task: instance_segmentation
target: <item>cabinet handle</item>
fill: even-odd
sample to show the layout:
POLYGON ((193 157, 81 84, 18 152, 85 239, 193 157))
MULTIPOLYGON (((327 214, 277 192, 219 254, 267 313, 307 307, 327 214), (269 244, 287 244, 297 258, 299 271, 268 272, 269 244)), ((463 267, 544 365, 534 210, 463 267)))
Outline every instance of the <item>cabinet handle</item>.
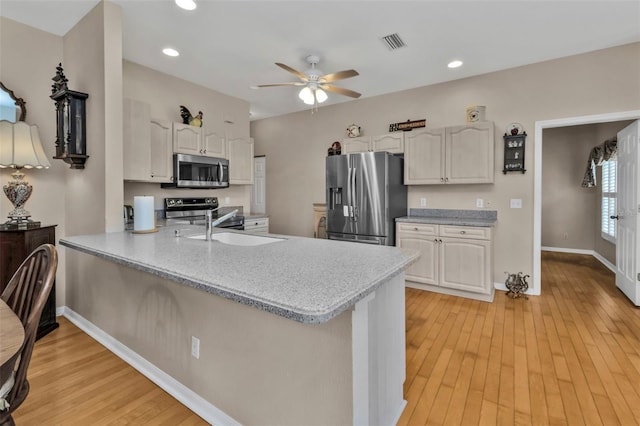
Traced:
POLYGON ((444 178, 440 178, 440 181, 443 182, 444 182, 444 178))
POLYGON ((204 148, 203 153, 206 154, 207 150, 205 149, 204 148))
POLYGON ((417 231, 420 230, 416 227, 412 228, 415 230, 413 231, 417 231))
POLYGON ((466 231, 462 230, 461 232, 460 230, 460 234, 466 234, 466 231))
POLYGON ((445 179, 445 182, 449 182, 447 181, 449 180, 447 176, 445 179))
POLYGON ((433 240, 435 241, 433 242, 438 243, 438 239, 437 238, 433 240))

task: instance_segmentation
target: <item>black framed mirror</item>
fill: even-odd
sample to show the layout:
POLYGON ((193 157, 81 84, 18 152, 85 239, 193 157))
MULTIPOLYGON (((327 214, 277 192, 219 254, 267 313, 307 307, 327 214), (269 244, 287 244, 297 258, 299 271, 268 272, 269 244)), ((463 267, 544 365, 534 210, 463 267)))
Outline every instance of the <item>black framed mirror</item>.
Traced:
POLYGON ((2 119, 13 122, 21 121, 25 121, 26 117, 26 103, 23 99, 16 96, 12 90, 8 88, 0 81, 0 119, 2 119))

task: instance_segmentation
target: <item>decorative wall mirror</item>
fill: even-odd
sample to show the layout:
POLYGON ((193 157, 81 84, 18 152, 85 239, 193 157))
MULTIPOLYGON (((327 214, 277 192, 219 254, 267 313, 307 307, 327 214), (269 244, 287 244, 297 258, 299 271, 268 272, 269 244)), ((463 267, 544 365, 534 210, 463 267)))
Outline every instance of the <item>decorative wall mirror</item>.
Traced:
POLYGON ((0 81, 0 119, 6 120, 12 122, 25 121, 26 115, 26 108, 25 106, 26 102, 21 98, 16 97, 13 91, 9 89, 0 81))

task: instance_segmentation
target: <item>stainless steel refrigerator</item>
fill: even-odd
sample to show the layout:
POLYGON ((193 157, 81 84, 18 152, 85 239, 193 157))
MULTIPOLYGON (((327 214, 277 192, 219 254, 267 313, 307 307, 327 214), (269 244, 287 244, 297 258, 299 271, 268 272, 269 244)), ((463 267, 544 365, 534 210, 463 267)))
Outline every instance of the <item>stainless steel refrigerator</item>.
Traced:
POLYGON ((327 237, 331 239, 383 245, 395 245, 395 218, 407 215, 407 188, 403 183, 403 159, 386 152, 367 152, 342 155, 328 156, 326 160, 327 237))

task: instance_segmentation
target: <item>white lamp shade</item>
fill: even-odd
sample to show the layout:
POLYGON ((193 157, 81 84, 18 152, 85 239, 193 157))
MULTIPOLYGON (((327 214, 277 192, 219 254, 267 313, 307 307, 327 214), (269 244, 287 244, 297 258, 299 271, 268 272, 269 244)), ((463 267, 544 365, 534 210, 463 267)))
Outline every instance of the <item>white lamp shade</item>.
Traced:
POLYGON ((322 103, 328 99, 328 96, 325 91, 321 89, 317 89, 315 93, 316 93, 316 98, 318 103, 322 103))
POLYGON ((18 122, 14 123, 4 120, 0 120, 0 168, 12 167, 15 168, 49 168, 50 164, 44 151, 40 140, 37 126, 28 124, 24 122, 18 122))
POLYGON ((312 105, 314 104, 314 101, 313 94, 310 88, 307 86, 302 89, 299 93, 299 97, 305 104, 312 105))

